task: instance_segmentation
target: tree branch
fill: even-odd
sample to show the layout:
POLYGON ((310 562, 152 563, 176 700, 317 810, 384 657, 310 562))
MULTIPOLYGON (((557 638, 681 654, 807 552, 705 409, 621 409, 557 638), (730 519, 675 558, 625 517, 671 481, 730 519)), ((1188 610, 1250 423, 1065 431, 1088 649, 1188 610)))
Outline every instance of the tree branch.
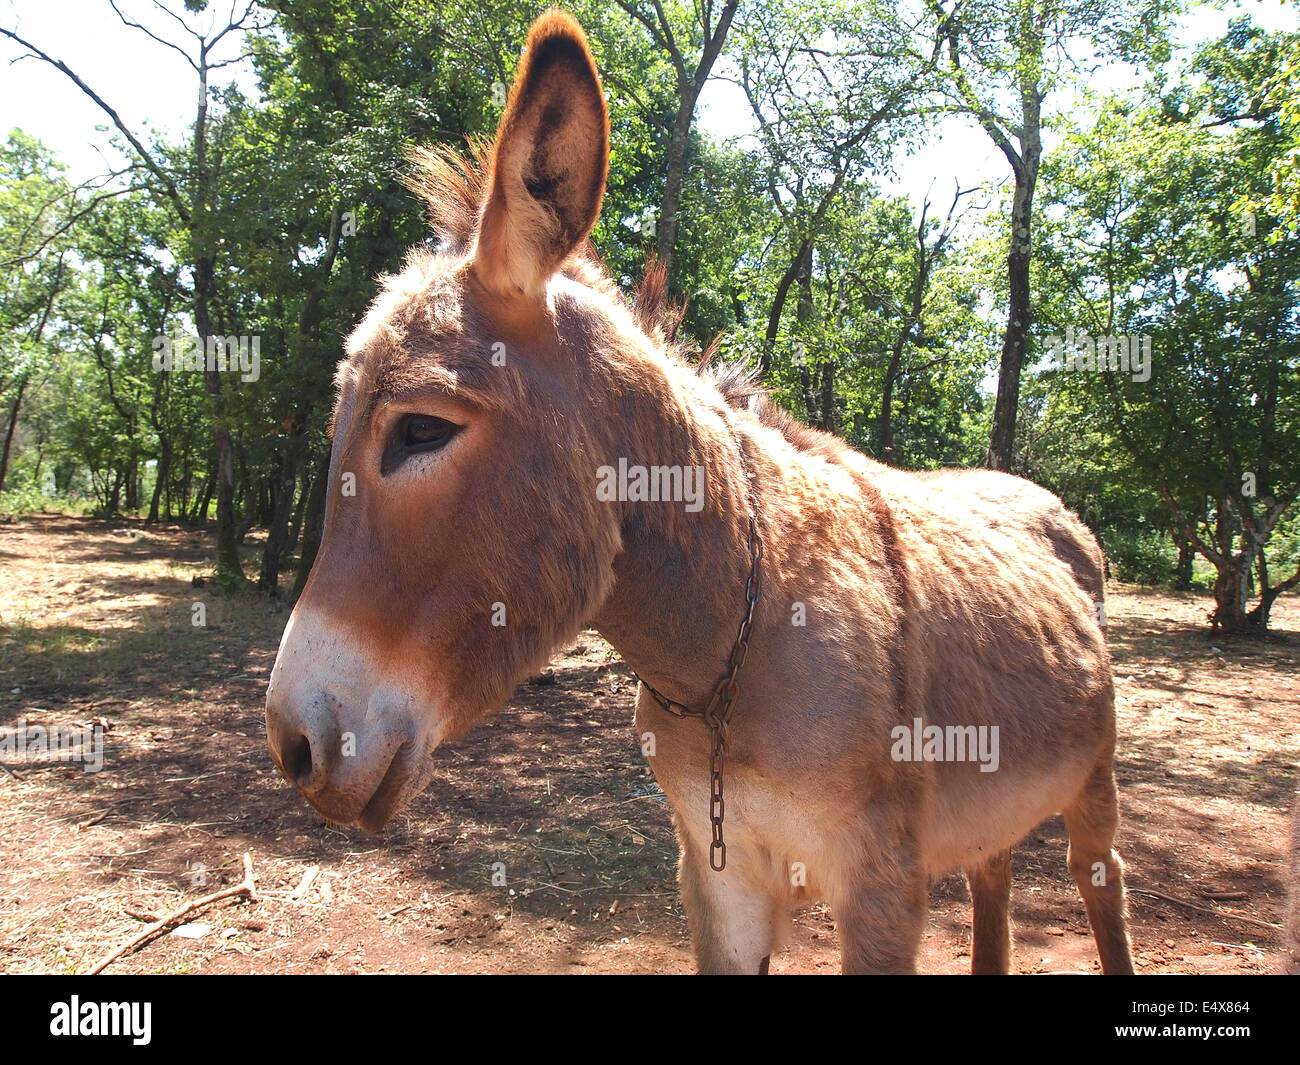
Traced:
POLYGON ((52 57, 12 31, 0 27, 0 35, 9 38, 24 47, 35 56, 59 70, 72 80, 77 86, 109 116, 115 126, 125 137, 154 176, 158 178, 176 209, 183 223, 188 226, 191 220, 190 212, 183 198, 171 178, 154 159, 150 153, 129 129, 115 110, 63 62, 52 57))

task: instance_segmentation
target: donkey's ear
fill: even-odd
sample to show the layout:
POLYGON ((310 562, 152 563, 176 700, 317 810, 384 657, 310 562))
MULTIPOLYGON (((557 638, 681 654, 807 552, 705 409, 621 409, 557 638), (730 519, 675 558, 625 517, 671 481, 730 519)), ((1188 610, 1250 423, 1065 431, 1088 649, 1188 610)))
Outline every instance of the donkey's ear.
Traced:
POLYGON ((581 26, 567 14, 551 9, 532 25, 523 57, 498 133, 492 174, 471 259, 481 282, 505 295, 540 296, 558 266, 584 243, 599 214, 608 169, 609 122, 600 81, 581 26))

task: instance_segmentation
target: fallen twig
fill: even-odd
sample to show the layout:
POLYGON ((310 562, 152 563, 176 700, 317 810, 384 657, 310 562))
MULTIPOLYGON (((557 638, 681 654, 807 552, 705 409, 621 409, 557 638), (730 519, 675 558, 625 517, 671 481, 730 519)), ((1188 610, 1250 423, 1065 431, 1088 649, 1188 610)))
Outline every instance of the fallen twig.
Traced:
POLYGON ((243 858, 244 876, 241 882, 178 907, 148 927, 100 961, 88 971, 87 975, 97 975, 115 961, 139 948, 171 924, 189 915, 225 899, 242 895, 253 901, 258 901, 250 854, 244 853, 243 858))
POLYGON ((320 871, 319 865, 312 865, 305 872, 300 883, 290 896, 292 901, 299 901, 305 898, 320 871))
POLYGON ((1280 930, 1281 926, 1245 916, 1223 912, 1212 908, 1200 906, 1150 889, 1129 887, 1127 892, 1154 897, 1196 911, 1212 915, 1227 920, 1233 920, 1276 931, 1280 930))

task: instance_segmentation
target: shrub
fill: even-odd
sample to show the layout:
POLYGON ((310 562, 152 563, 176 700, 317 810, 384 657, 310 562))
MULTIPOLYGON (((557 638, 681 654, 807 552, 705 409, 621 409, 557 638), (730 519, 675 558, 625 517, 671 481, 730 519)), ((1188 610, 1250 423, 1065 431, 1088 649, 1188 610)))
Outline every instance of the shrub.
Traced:
POLYGON ((1162 531, 1146 530, 1118 530, 1102 531, 1100 538, 1111 569, 1111 577, 1129 583, 1152 585, 1171 585, 1176 581, 1177 552, 1169 536, 1162 531))

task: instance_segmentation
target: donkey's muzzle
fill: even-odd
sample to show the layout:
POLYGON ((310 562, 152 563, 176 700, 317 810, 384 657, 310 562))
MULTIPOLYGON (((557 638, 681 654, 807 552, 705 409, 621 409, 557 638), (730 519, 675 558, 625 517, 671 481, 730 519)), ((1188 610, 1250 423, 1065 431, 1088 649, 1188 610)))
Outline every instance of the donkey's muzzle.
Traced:
POLYGON ((268 685, 265 707, 268 745, 274 761, 288 781, 328 820, 376 831, 423 789, 433 769, 429 755, 440 737, 439 717, 427 698, 408 684, 401 670, 377 664, 354 633, 331 618, 309 609, 301 599, 285 630, 268 685))
POLYGON ((267 737, 273 760, 289 782, 327 819, 337 824, 355 824, 369 831, 378 831, 425 783, 414 767, 415 739, 393 721, 386 727, 374 720, 363 724, 363 718, 325 693, 301 701, 281 696, 273 689, 268 695, 266 706, 267 737), (352 730, 344 727, 353 717, 352 730))

